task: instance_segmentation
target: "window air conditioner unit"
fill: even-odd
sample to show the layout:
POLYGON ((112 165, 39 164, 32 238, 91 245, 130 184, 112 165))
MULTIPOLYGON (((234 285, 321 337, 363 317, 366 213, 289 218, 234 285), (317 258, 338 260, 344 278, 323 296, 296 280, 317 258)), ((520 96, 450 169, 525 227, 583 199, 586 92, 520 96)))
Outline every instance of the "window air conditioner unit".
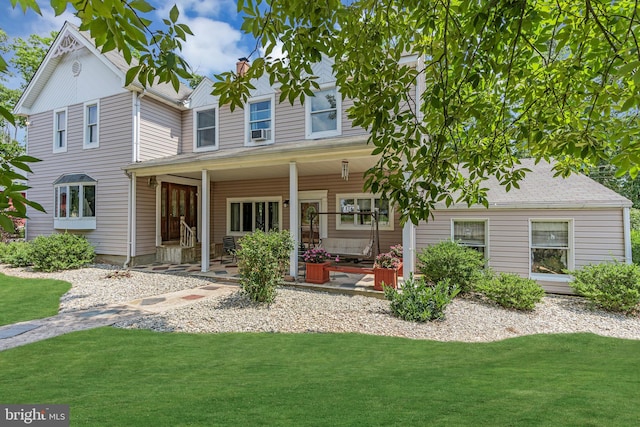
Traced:
POLYGON ((254 141, 263 141, 267 139, 267 135, 268 129, 258 129, 254 130, 251 130, 251 140, 254 141))

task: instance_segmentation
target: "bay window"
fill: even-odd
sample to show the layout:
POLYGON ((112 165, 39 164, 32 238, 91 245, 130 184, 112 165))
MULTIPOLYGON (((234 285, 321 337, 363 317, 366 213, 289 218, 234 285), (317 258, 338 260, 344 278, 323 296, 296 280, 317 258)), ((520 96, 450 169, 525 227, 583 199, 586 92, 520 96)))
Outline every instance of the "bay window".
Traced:
POLYGON ((54 228, 59 229, 96 229, 96 181, 84 174, 74 174, 72 175, 64 175, 54 182, 54 228))

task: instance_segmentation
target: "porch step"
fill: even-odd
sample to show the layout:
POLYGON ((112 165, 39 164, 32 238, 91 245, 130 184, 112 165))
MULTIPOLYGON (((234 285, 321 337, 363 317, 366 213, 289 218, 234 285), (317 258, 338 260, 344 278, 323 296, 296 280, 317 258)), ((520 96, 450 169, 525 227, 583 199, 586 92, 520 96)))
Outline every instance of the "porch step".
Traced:
POLYGON ((187 248, 176 245, 163 245, 156 248, 156 261, 162 263, 181 264, 188 263, 200 260, 201 256, 201 247, 198 245, 191 248, 187 248))

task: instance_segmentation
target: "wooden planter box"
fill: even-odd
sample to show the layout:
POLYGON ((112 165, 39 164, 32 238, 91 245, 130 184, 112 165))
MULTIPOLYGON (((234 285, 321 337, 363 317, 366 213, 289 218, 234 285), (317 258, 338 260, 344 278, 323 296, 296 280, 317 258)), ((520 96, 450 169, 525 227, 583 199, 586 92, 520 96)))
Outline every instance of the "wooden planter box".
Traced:
POLYGON ((329 282, 329 270, 323 268, 331 263, 329 262, 324 263, 306 263, 306 277, 305 281, 309 283, 318 284, 323 284, 329 282))
POLYGON ((384 268, 374 268, 374 289, 379 291, 383 291, 382 283, 384 282, 385 285, 397 288, 397 282, 399 273, 402 269, 402 263, 398 269, 384 268))

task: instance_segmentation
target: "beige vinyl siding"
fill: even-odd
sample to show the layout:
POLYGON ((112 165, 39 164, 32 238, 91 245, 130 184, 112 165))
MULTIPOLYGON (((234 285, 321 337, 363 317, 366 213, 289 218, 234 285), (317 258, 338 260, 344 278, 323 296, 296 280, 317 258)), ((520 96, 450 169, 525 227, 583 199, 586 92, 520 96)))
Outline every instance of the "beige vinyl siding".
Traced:
POLYGON ((287 101, 278 104, 279 94, 276 94, 276 105, 275 112, 276 116, 275 120, 276 126, 276 143, 283 144, 294 142, 299 142, 305 140, 305 107, 299 100, 295 100, 293 106, 287 101))
POLYGON ((148 97, 142 97, 140 104, 140 161, 169 156, 178 154, 181 132, 181 112, 177 109, 168 106, 148 97))
POLYGON ((353 128, 352 120, 348 118, 347 113, 347 109, 353 106, 353 100, 342 97, 342 136, 347 137, 351 137, 361 135, 367 135, 367 132, 362 128, 358 126, 353 128))
MULTIPOLYGON (((219 149, 230 149, 242 147, 244 146, 245 131, 244 118, 244 110, 240 108, 236 108, 232 113, 228 105, 220 106, 219 115, 219 123, 220 127, 219 132, 219 149)), ((192 128, 190 132, 194 132, 192 128)))
POLYGON ((132 111, 131 94, 125 93, 101 99, 99 124, 100 128, 100 147, 86 150, 82 148, 83 128, 83 104, 68 106, 68 152, 52 154, 53 111, 49 111, 29 117, 28 150, 29 154, 43 160, 32 165, 33 174, 29 174, 29 185, 33 187, 28 192, 29 198, 42 204, 48 213, 42 213, 29 209, 27 238, 32 239, 38 235, 48 235, 59 230, 53 230, 53 181, 64 174, 75 173, 85 173, 98 181, 96 192, 96 230, 82 231, 77 233, 86 235, 99 254, 126 255, 128 179, 120 167, 130 162, 132 150, 132 111))
MULTIPOLYGON (((227 198, 281 197, 283 201, 289 198, 289 178, 278 178, 266 180, 253 180, 213 183, 212 214, 213 242, 222 242, 222 237, 226 234, 227 226, 227 198)), ((326 175, 324 176, 299 176, 299 191, 328 190, 328 209, 331 213, 336 211, 336 195, 344 193, 362 193, 363 179, 352 174, 349 181, 343 181, 340 176, 326 175)), ((335 230, 336 220, 336 215, 328 215, 328 237, 361 238, 366 239, 370 237, 371 232, 370 228, 359 230, 335 230)), ((394 231, 379 231, 381 252, 389 251, 389 246, 402 243, 402 231, 397 213, 395 214, 394 231)), ((283 229, 289 229, 289 208, 285 208, 281 205, 283 229)))
POLYGON ((187 154, 193 152, 193 116, 194 114, 192 110, 181 111, 182 136, 180 144, 180 154, 187 154))
MULTIPOLYGON (((489 223, 488 241, 489 255, 489 266, 499 272, 513 272, 527 278, 529 274, 529 223, 531 219, 546 219, 573 220, 573 252, 576 269, 592 263, 615 260, 624 261, 624 237, 622 209, 607 209, 550 209, 538 210, 534 209, 512 210, 460 210, 436 211, 432 220, 419 226, 416 232, 416 244, 418 251, 426 247, 451 238, 451 219, 488 219, 489 223)), ((568 284, 539 281, 548 290, 554 292, 569 292, 568 284)))
POLYGON ((156 188, 148 186, 148 177, 138 177, 136 180, 137 184, 136 189, 136 248, 135 255, 138 256, 150 254, 154 254, 156 250, 156 188))

